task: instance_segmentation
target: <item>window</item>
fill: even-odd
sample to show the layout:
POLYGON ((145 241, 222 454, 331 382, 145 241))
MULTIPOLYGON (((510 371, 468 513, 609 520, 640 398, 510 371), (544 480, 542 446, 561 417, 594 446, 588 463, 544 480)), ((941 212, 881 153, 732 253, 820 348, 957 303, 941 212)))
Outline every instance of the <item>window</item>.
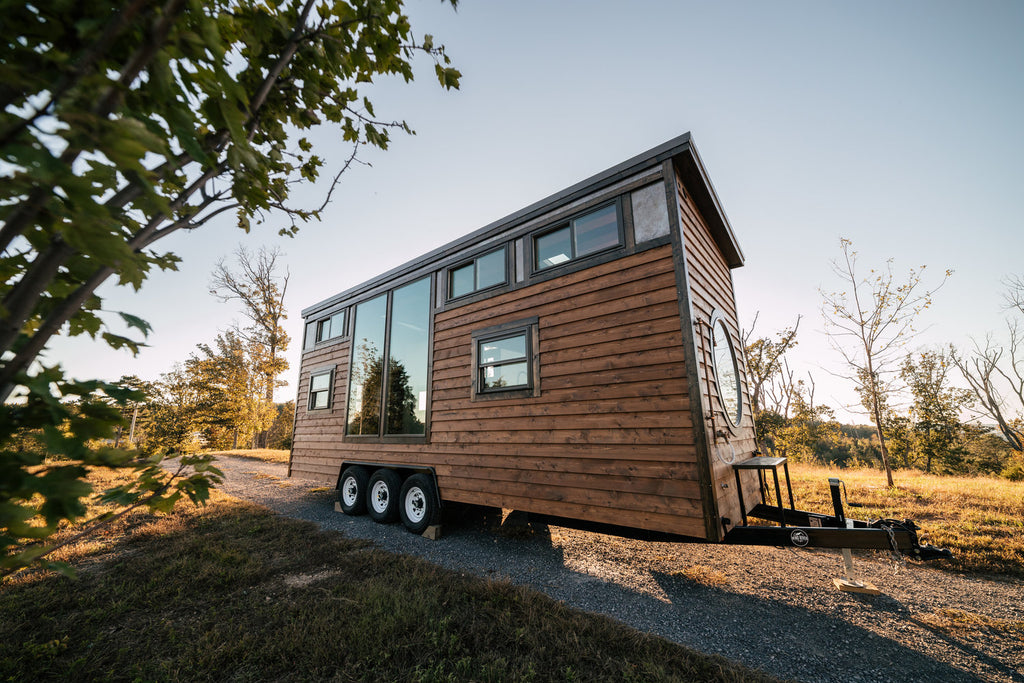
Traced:
POLYGON ((426 434, 426 421, 431 301, 431 278, 427 277, 357 305, 355 311, 353 347, 348 402, 346 434, 352 436, 421 436, 426 434))
POLYGON ((735 428, 739 426, 742 418, 743 410, 742 390, 739 380, 738 366, 732 339, 726 326, 724 318, 716 311, 712 316, 711 329, 712 362, 720 401, 730 427, 735 428))
POLYGON ((478 386, 481 391, 513 389, 529 386, 529 366, 527 360, 527 335, 524 333, 492 340, 478 341, 478 386))
POLYGON ((312 373, 310 379, 308 410, 330 409, 333 368, 324 371, 312 373))
POLYGON ((448 298, 452 299, 503 284, 507 282, 506 249, 505 246, 478 257, 471 262, 449 270, 448 285, 448 298))
POLYGON ((355 309, 354 335, 347 409, 347 435, 378 435, 380 427, 380 408, 384 367, 384 351, 387 305, 387 295, 382 295, 358 305, 355 309))
POLYGON ((304 350, 313 349, 318 343, 344 336, 346 332, 346 310, 342 309, 327 317, 311 321, 306 324, 304 350))
POLYGON ((501 398, 536 395, 537 357, 536 348, 537 338, 536 317, 526 320, 477 331, 473 333, 472 360, 475 374, 473 385, 473 398, 501 398))
POLYGON ((534 270, 541 270, 559 265, 566 262, 618 246, 622 243, 621 239, 617 205, 611 204, 573 218, 566 226, 538 235, 534 239, 534 270))

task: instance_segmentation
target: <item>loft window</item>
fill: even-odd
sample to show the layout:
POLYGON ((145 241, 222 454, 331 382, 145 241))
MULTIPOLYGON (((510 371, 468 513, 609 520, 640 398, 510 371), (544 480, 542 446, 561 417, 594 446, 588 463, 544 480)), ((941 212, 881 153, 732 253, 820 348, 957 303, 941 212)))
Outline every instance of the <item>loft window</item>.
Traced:
POLYGON ((448 299, 453 299, 503 284, 507 282, 506 250, 504 246, 498 249, 477 257, 472 261, 461 266, 449 270, 448 285, 448 299))
POLYGON ((314 410, 329 409, 331 403, 333 368, 325 371, 313 373, 310 378, 308 410, 314 410))
POLYGON ((304 349, 308 350, 313 348, 319 343, 340 337, 345 336, 347 323, 346 308, 329 316, 310 321, 306 324, 304 349))
POLYGON ((568 224, 538 235, 534 239, 534 270, 547 269, 573 260, 618 246, 622 244, 617 205, 610 204, 596 210, 585 213, 570 220, 568 224))
POLYGON ((472 362, 475 374, 472 393, 474 398, 500 398, 535 395, 537 371, 536 335, 536 318, 473 332, 472 362))

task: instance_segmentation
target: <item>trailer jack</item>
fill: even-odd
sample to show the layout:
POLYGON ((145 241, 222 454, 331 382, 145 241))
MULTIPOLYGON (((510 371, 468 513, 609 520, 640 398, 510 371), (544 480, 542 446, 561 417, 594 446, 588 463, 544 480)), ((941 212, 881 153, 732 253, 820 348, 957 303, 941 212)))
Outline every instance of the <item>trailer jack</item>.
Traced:
POLYGON ((858 581, 852 573, 852 556, 850 548, 888 550, 898 557, 906 556, 921 561, 948 558, 952 556, 949 550, 920 543, 917 533, 920 529, 912 520, 880 519, 865 521, 850 518, 845 515, 840 487, 844 484, 838 479, 829 479, 833 508, 833 515, 810 512, 795 509, 786 458, 759 456, 734 465, 743 523, 728 529, 729 520, 722 519, 727 529, 722 541, 732 544, 777 546, 833 548, 843 549, 847 578, 836 582, 849 580, 853 586, 858 581), (739 474, 741 470, 757 470, 760 482, 762 502, 747 511, 744 504, 739 474), (778 474, 778 465, 784 467, 789 506, 784 505, 778 474), (755 525, 749 524, 749 518, 773 522, 778 526, 755 525), (774 492, 769 486, 765 475, 770 470, 774 478, 774 492), (766 504, 773 492, 775 504, 766 504))

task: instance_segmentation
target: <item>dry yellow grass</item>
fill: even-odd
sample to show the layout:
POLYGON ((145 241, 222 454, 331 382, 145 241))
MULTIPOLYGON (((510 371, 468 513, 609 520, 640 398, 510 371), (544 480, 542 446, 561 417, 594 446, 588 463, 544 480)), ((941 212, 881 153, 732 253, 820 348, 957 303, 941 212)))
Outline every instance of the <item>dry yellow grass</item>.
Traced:
POLYGON ((847 514, 852 517, 866 519, 889 518, 912 519, 922 527, 927 541, 937 546, 949 548, 954 554, 954 560, 937 562, 934 566, 963 571, 1024 576, 1024 483, 991 477, 959 477, 928 475, 912 469, 894 472, 895 488, 887 488, 884 473, 869 469, 837 469, 791 462, 790 471, 799 508, 829 513, 832 507, 827 478, 836 477, 845 482, 850 502, 863 504, 864 508, 847 508, 847 514))
POLYGON ((209 452, 210 455, 217 456, 225 456, 240 457, 271 462, 288 464, 291 451, 280 449, 234 449, 236 450, 215 451, 209 452))

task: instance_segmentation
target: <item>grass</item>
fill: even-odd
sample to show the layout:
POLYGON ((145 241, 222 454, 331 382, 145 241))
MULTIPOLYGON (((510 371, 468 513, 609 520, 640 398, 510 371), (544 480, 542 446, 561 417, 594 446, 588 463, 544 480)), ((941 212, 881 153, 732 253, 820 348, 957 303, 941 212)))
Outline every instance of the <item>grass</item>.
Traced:
POLYGON ((198 509, 181 504, 169 515, 157 517, 142 511, 125 517, 96 541, 69 548, 62 557, 78 569, 77 580, 43 571, 21 572, 0 586, 0 680, 195 680, 594 681, 767 681, 772 679, 719 658, 699 654, 601 617, 573 610, 532 590, 443 570, 418 559, 389 554, 335 534, 319 531, 313 524, 276 516, 264 508, 215 493, 210 506, 198 509))
POLYGON ((955 477, 930 475, 914 470, 901 470, 894 473, 895 488, 887 488, 883 472, 867 469, 840 470, 790 462, 794 494, 800 508, 830 513, 832 508, 827 479, 836 476, 845 482, 850 502, 863 504, 864 508, 847 508, 846 513, 852 517, 864 519, 888 518, 911 519, 921 526, 928 542, 951 550, 955 558, 932 563, 937 567, 968 573, 995 574, 1018 578, 1024 577, 1024 483, 991 477, 955 477))
POLYGON ((223 455, 228 456, 239 457, 276 463, 281 463, 288 464, 291 451, 280 449, 234 449, 236 450, 214 451, 209 452, 210 455, 219 456, 223 455))

